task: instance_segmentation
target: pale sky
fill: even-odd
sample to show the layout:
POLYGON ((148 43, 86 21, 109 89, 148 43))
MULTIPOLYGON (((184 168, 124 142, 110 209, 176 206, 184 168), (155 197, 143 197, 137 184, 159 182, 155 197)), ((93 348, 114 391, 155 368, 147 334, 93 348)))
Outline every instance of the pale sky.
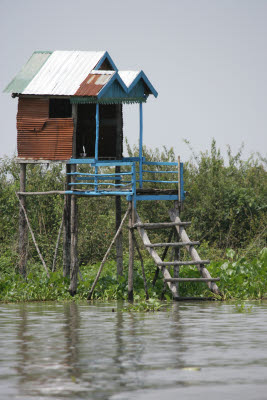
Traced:
MULTIPOLYGON (((17 100, 2 91, 35 50, 108 50, 119 70, 143 69, 159 94, 157 99, 150 97, 144 107, 144 143, 150 147, 172 146, 184 162, 190 158, 190 151, 182 140, 187 138, 196 151, 204 151, 210 147, 211 139, 215 138, 219 146, 225 154, 228 143, 236 153, 243 142, 245 146, 244 156, 248 157, 254 151, 266 156, 267 117, 267 0, 118 0, 108 1, 74 0, 0 0, 0 46, 1 50, 0 99, 1 112, 0 125, 0 156, 14 154, 16 150, 16 122, 17 100)), ((138 105, 131 106, 125 105, 124 110, 124 134, 131 144, 138 142, 138 105)))

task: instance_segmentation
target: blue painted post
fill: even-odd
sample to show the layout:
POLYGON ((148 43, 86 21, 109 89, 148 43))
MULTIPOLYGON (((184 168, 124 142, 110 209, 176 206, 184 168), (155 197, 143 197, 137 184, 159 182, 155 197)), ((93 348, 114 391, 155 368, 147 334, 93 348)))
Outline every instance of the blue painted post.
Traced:
MULTIPOLYGON (((99 161, 98 160, 98 155, 99 137, 99 105, 100 104, 96 103, 96 131, 95 148, 95 162, 99 161)), ((97 176, 96 175, 95 177, 95 191, 99 190, 98 189, 98 183, 97 176)), ((96 165, 95 170, 95 176, 98 172, 98 167, 96 165)))
POLYGON ((132 184, 133 198, 132 196, 133 201, 134 209, 136 209, 136 173, 135 164, 133 161, 132 168, 132 184))
POLYGON ((139 186, 141 189, 143 185, 142 172, 143 164, 142 160, 142 156, 143 138, 143 112, 142 103, 139 103, 139 113, 140 123, 139 142, 139 186))
POLYGON ((181 163, 180 166, 181 186, 181 201, 183 202, 185 199, 184 185, 183 172, 183 163, 181 163))

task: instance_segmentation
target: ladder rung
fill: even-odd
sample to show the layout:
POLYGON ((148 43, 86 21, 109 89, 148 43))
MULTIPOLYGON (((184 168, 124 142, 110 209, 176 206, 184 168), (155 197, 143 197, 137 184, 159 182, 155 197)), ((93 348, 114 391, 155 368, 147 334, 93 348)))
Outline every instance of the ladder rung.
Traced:
POLYGON ((220 280, 220 278, 171 278, 167 279, 164 279, 165 282, 215 282, 220 280))
POLYGON ((156 229, 167 228, 177 226, 187 226, 191 224, 191 222, 167 222, 163 223, 137 223, 133 225, 133 228, 139 228, 152 229, 156 229))
POLYGON ((194 241, 196 242, 185 242, 167 243, 155 243, 147 244, 146 247, 174 247, 189 246, 193 246, 198 245, 201 243, 198 241, 194 241))
POLYGON ((158 262, 157 265, 160 266, 170 266, 175 265, 179 266, 186 265, 197 265, 208 264, 211 262, 208 260, 203 260, 195 261, 191 260, 193 261, 180 261, 162 262, 158 262))

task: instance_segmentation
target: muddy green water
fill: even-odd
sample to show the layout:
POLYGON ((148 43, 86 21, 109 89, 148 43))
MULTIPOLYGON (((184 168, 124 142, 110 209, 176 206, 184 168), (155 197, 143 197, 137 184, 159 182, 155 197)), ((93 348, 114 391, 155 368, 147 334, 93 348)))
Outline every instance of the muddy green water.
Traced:
POLYGON ((267 303, 254 302, 251 313, 236 313, 234 304, 219 303, 174 303, 169 312, 147 313, 122 313, 116 303, 86 305, 34 303, 22 305, 0 304, 0 399, 109 399, 116 400, 147 399, 151 400, 194 399, 240 399, 244 400, 267 399, 267 303))

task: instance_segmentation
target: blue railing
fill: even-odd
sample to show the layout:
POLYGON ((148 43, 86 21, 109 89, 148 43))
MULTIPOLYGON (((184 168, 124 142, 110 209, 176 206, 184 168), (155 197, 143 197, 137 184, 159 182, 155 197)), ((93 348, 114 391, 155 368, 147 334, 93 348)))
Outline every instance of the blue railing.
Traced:
MULTIPOLYGON (((79 171, 68 173, 68 175, 72 177, 72 182, 68 183, 72 190, 67 190, 67 194, 74 194, 98 196, 105 195, 116 195, 135 196, 136 192, 136 181, 135 162, 130 162, 116 161, 112 160, 103 162, 101 161, 90 163, 90 166, 94 168, 94 172, 79 172, 79 171), (101 172, 104 167, 127 167, 127 171, 113 172, 115 173, 101 172)), ((80 158, 78 164, 84 164, 80 158)))
POLYGON ((128 200, 134 200, 134 202, 141 200, 177 200, 181 202, 184 200, 183 175, 183 163, 177 162, 147 162, 144 157, 142 158, 141 169, 140 167, 139 158, 132 158, 128 157, 121 160, 96 161, 93 159, 74 159, 70 160, 69 164, 86 164, 91 167, 89 172, 72 172, 68 174, 72 177, 72 182, 69 183, 70 189, 65 193, 73 194, 97 196, 108 195, 125 195, 128 200), (148 185, 152 189, 152 183, 154 188, 158 188, 158 184, 163 184, 168 189, 177 189, 177 194, 143 194, 141 189, 146 189, 148 185), (110 172, 109 168, 113 168, 120 167, 120 172, 110 172), (139 163, 138 169, 136 163, 139 163), (151 179, 148 178, 151 174, 151 179))

